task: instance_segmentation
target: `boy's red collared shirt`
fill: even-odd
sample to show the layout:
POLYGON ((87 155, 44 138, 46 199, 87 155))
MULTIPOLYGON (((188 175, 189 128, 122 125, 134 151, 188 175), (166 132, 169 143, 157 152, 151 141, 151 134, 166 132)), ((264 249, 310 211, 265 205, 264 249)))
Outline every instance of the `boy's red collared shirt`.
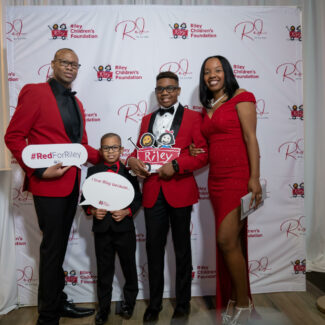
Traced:
MULTIPOLYGON (((109 164, 105 162, 104 161, 104 165, 106 165, 108 167, 107 172, 118 173, 118 172, 120 168, 120 163, 118 160, 117 162, 113 164, 109 164)), ((91 209, 94 207, 90 206, 89 206, 87 210, 87 214, 91 215, 91 209)), ((130 208, 128 208, 129 212, 129 215, 127 216, 132 216, 132 212, 130 208)))

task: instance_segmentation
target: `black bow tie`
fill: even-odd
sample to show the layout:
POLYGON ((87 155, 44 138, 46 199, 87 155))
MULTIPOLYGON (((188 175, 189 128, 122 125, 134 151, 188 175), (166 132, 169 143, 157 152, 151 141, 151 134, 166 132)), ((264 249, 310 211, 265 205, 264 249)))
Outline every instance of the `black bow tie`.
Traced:
POLYGON ((108 167, 108 170, 112 170, 113 172, 117 172, 117 166, 118 165, 114 164, 110 166, 106 166, 108 167))
POLYGON ((171 108, 164 109, 166 108, 161 108, 160 106, 159 111, 160 116, 165 115, 163 114, 168 113, 173 114, 174 112, 174 106, 169 107, 171 108))
POLYGON ((63 94, 67 96, 75 97, 73 96, 75 96, 77 92, 75 91, 71 91, 70 87, 69 89, 68 87, 64 92, 63 94))

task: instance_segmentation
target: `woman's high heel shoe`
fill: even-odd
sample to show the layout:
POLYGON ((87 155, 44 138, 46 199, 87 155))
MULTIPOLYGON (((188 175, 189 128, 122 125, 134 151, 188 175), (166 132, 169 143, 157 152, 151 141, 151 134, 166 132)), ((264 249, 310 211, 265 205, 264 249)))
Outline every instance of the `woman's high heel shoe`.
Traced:
POLYGON ((226 325, 230 324, 231 319, 232 319, 234 307, 235 307, 236 301, 234 300, 229 299, 226 310, 225 312, 221 314, 222 320, 222 325, 226 325))
POLYGON ((253 305, 249 299, 249 306, 247 307, 235 307, 235 313, 233 317, 229 323, 227 324, 232 325, 243 325, 247 323, 247 322, 250 318, 251 313, 253 309, 253 305))

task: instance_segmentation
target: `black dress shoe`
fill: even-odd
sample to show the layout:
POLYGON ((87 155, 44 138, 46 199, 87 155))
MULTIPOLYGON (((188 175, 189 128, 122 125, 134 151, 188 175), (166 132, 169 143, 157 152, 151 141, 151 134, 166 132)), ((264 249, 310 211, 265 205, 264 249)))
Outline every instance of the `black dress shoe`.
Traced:
POLYGON ((143 319, 144 322, 148 322, 157 321, 159 317, 159 314, 162 309, 162 307, 161 307, 157 309, 152 308, 149 306, 146 310, 144 314, 143 319))
POLYGON ((98 311, 95 317, 95 324, 97 325, 101 325, 105 324, 105 323, 107 320, 110 310, 104 310, 106 311, 101 310, 99 311, 98 311))
POLYGON ((130 319, 132 316, 134 308, 134 305, 132 308, 130 305, 123 301, 121 304, 119 315, 126 319, 130 319))
POLYGON ((188 317, 188 316, 190 313, 190 304, 188 303, 184 304, 177 304, 173 314, 172 318, 179 318, 188 317))
POLYGON ((93 315, 95 310, 91 308, 78 307, 74 304, 68 301, 65 301, 62 306, 60 310, 60 316, 63 317, 78 318, 85 317, 93 315))

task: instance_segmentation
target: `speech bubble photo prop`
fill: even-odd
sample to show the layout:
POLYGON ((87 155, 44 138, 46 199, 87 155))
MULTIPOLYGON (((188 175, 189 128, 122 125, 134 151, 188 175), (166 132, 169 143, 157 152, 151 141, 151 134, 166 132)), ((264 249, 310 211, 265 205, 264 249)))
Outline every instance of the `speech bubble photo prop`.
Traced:
POLYGON ((75 166, 79 168, 87 161, 88 155, 87 151, 83 145, 75 143, 70 144, 56 144, 34 145, 29 145, 25 147, 22 153, 22 157, 23 161, 28 167, 33 168, 42 168, 49 167, 58 163, 62 162, 62 166, 75 166))
POLYGON ((104 209, 109 211, 113 211, 122 209, 127 207, 132 202, 135 193, 132 184, 124 177, 118 174, 107 172, 100 172, 92 175, 86 179, 82 186, 83 196, 85 197, 85 201, 81 202, 80 205, 91 205, 99 209, 104 209))

